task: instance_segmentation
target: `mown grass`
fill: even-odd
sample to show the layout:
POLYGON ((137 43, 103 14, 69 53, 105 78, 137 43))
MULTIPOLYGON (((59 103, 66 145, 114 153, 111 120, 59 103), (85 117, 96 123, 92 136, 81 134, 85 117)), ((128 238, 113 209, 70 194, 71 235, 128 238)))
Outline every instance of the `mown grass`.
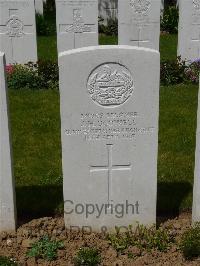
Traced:
POLYGON ((55 210, 62 201, 62 189, 59 187, 62 183, 61 158, 60 129, 59 100, 59 96, 58 91, 48 90, 32 91, 34 90, 9 90, 10 106, 10 111, 12 135, 14 166, 14 171, 17 188, 17 203, 19 215, 28 213, 30 215, 43 215, 51 213, 55 210))
POLYGON ((172 60, 176 60, 177 54, 177 35, 173 34, 165 34, 160 36, 160 45, 161 61, 172 60))
POLYGON ((56 36, 54 35, 52 36, 39 36, 37 39, 38 54, 38 58, 44 60, 50 60, 57 61, 57 43, 56 36))
MULTIPOLYGON (((20 215, 27 213, 34 215, 50 214, 56 212, 62 204, 62 181, 61 158, 60 129, 59 100, 59 92, 50 90, 32 91, 21 90, 17 92, 13 90, 9 92, 10 100, 11 119, 14 161, 14 167, 17 189, 17 195, 18 211, 20 215)), ((176 212, 180 209, 183 210, 191 207, 194 160, 197 96, 197 86, 193 85, 176 85, 178 86, 161 87, 160 92, 160 119, 158 169, 158 208, 159 212, 176 212)))
POLYGON ((193 183, 194 161, 195 140, 196 124, 197 100, 198 86, 194 85, 182 85, 160 87, 160 109, 159 116, 160 114, 159 129, 159 145, 158 168, 158 211, 167 212, 177 212, 179 209, 182 210, 190 208, 192 203, 192 189, 193 183))
MULTIPOLYGON (((39 59, 48 59, 52 60, 57 61, 57 46, 56 35, 46 37, 44 36, 39 36, 38 39, 38 55, 39 59)), ((164 35, 161 35, 160 39, 160 43, 161 61, 171 60, 175 60, 177 55, 177 35, 173 35, 168 34, 164 35)), ((107 36, 100 34, 99 37, 99 44, 102 45, 117 45, 118 43, 118 38, 115 36, 107 36)))

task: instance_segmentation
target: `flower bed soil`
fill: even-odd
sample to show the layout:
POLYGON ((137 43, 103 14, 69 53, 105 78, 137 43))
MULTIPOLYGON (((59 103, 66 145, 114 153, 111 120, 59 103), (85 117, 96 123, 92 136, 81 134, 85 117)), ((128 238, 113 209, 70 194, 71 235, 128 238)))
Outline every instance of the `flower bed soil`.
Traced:
MULTIPOLYGON (((65 230, 63 218, 56 218, 44 217, 46 218, 36 219, 19 227, 16 232, 4 233, 0 234, 0 256, 7 256, 13 259, 20 265, 25 265, 29 266, 38 265, 57 265, 62 266, 74 265, 73 261, 79 248, 84 247, 94 247, 98 249, 102 257, 101 265, 114 265, 116 266, 129 265, 133 266, 148 265, 200 265, 200 259, 196 259, 192 261, 185 260, 177 245, 175 244, 166 252, 161 252, 154 250, 150 252, 144 251, 141 253, 137 247, 130 247, 119 255, 110 244, 105 235, 101 234, 83 234, 76 231, 71 232, 65 230), (32 243, 45 235, 49 235, 52 239, 61 240, 64 244, 64 248, 59 250, 58 251, 58 255, 56 261, 48 262, 42 259, 28 258, 26 254, 30 248, 32 243), (134 258, 130 258, 130 253, 132 253, 134 258)), ((169 228, 177 240, 178 240, 184 231, 191 226, 191 215, 187 213, 184 213, 177 218, 165 221, 161 224, 163 228, 169 228)))

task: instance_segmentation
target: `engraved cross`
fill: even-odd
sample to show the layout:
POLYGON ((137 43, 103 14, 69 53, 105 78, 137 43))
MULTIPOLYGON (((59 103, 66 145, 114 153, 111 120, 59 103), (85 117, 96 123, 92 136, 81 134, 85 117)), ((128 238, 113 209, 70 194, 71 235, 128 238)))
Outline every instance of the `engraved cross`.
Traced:
POLYGON ((24 32, 24 30, 29 28, 33 28, 33 25, 31 24, 24 25, 22 21, 18 18, 18 9, 9 9, 9 17, 8 21, 4 24, 0 24, 0 35, 7 35, 9 38, 11 44, 12 52, 11 51, 13 60, 14 60, 14 46, 13 42, 14 38, 23 37, 23 35, 31 34, 33 33, 24 32))
MULTIPOLYGON (((198 57, 200 57, 200 31, 199 31, 199 36, 197 38, 191 39, 191 40, 193 43, 197 43, 198 46, 198 57)), ((199 29, 200 30, 200 29, 199 29)))
POLYGON ((112 159, 113 153, 113 144, 107 144, 107 151, 108 161, 106 165, 98 166, 99 165, 91 166, 90 167, 90 172, 98 172, 103 171, 107 172, 107 189, 108 197, 107 195, 108 200, 108 204, 110 204, 111 200, 112 184, 112 172, 115 171, 130 171, 131 169, 131 164, 129 163, 130 164, 121 165, 113 164, 113 157, 112 159))
POLYGON ((92 32, 94 32, 93 28, 94 24, 85 24, 81 13, 81 9, 74 9, 73 12, 73 23, 71 24, 60 24, 59 27, 60 33, 73 33, 74 47, 75 49, 76 47, 76 34, 92 32))
POLYGON ((142 29, 144 25, 139 25, 141 26, 137 27, 137 36, 135 38, 131 38, 130 41, 134 43, 137 43, 135 44, 139 47, 143 46, 144 43, 148 43, 151 41, 148 39, 142 38, 142 29))

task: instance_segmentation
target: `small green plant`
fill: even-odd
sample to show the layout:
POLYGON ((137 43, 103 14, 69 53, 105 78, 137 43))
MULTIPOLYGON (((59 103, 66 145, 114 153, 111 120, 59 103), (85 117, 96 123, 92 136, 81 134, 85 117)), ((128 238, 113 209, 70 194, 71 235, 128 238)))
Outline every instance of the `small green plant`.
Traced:
POLYGON ((123 252, 124 250, 133 244, 130 240, 130 238, 126 236, 128 235, 126 234, 111 234, 113 235, 109 235, 108 239, 113 248, 119 253, 123 252))
POLYGON ((156 229, 152 228, 147 231, 146 232, 145 238, 146 242, 144 245, 144 249, 145 248, 148 250, 156 249, 163 252, 167 251, 168 247, 169 247, 171 242, 173 242, 173 238, 170 235, 168 231, 161 228, 156 229))
POLYGON ((130 246, 135 246, 142 250, 143 249, 149 251, 153 249, 156 249, 160 251, 166 251, 170 245, 173 241, 173 239, 167 230, 165 230, 161 228, 156 229, 155 227, 148 228, 142 225, 137 224, 139 225, 135 228, 137 229, 133 231, 131 226, 130 226, 128 231, 124 233, 121 233, 117 232, 116 234, 112 234, 108 236, 108 241, 109 239, 110 243, 117 252, 121 252, 126 249, 130 246))
POLYGON ((182 236, 180 243, 180 248, 182 251, 185 257, 185 258, 190 259, 200 256, 200 223, 196 223, 193 227, 187 230, 182 236))
POLYGON ((113 36, 117 36, 118 34, 118 20, 116 19, 110 18, 109 20, 108 18, 106 25, 102 24, 102 19, 99 20, 99 32, 104 34, 106 35, 113 36))
POLYGON ((47 13, 54 11, 55 11, 55 0, 48 0, 47 2, 46 0, 45 8, 45 12, 49 12, 47 13))
POLYGON ((49 83, 52 87, 52 84, 57 83, 59 80, 59 73, 58 64, 49 60, 39 60, 37 64, 38 74, 40 76, 43 78, 44 82, 48 87, 49 83))
POLYGON ((0 266, 17 266, 17 263, 13 260, 7 257, 1 256, 0 257, 0 266))
POLYGON ((96 266, 100 264, 101 260, 100 254, 99 254, 98 250, 94 248, 84 247, 85 248, 80 248, 74 260, 75 265, 78 266, 96 266))
POLYGON ((129 251, 127 255, 129 259, 134 259, 135 257, 133 253, 130 252, 129 251))
POLYGON ((42 258, 49 261, 56 259, 57 255, 57 250, 61 248, 63 248, 63 243, 59 241, 51 241, 49 237, 47 236, 45 236, 39 240, 32 245, 31 249, 27 252, 27 256, 29 257, 42 258))
POLYGON ((49 36, 50 34, 50 30, 48 24, 48 23, 45 19, 43 15, 39 14, 36 14, 36 23, 37 35, 40 36, 49 36))
POLYGON ((167 31, 169 33, 177 33, 178 31, 178 21, 179 17, 178 8, 177 10, 176 6, 169 6, 169 7, 165 9, 163 16, 162 18, 161 16, 161 30, 163 31, 167 31))
POLYGON ((38 76, 37 70, 33 67, 20 65, 13 65, 12 67, 12 71, 8 72, 7 73, 8 87, 12 89, 21 89, 25 88, 30 89, 39 89, 43 88, 43 84, 45 85, 41 76, 38 76))
POLYGON ((188 67, 185 61, 182 61, 180 57, 178 57, 176 61, 170 61, 162 62, 161 65, 160 73, 161 83, 163 85, 170 85, 182 83, 187 80, 188 80, 188 78, 186 74, 186 71, 188 67))
POLYGON ((7 65, 6 68, 7 77, 8 83, 8 87, 11 89, 31 89, 35 90, 44 89, 57 89, 58 87, 59 74, 58 73, 58 67, 57 63, 47 60, 45 60, 41 61, 41 60, 36 63, 29 62, 28 64, 24 65, 7 65))
POLYGON ((190 81, 193 83, 197 83, 198 85, 199 81, 200 65, 200 59, 196 59, 195 61, 190 64, 186 70, 186 72, 185 72, 188 79, 190 81))

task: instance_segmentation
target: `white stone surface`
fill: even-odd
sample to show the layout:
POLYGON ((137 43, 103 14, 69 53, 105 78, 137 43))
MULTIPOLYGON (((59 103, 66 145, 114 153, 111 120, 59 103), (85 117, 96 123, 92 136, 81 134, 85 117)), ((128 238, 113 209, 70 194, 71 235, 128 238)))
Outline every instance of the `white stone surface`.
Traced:
POLYGON ((76 48, 98 45, 98 4, 97 0, 56 0, 56 9, 57 31, 57 38, 58 52, 62 52, 68 50, 76 48))
POLYGON ((16 220, 15 196, 15 192, 12 168, 12 161, 10 143, 9 123, 9 119, 7 105, 7 88, 5 78, 5 61, 4 54, 0 53, 0 71, 1 75, 0 84, 0 139, 0 232, 4 231, 15 230, 16 220))
POLYGON ((36 34, 35 15, 34 0, 11 0, 7 1, 3 0, 0 0, 0 50, 6 53, 6 63, 26 63, 30 61, 34 62, 37 61, 37 53, 36 34))
POLYGON ((161 0, 119 0, 118 9, 118 29, 119 37, 118 37, 120 45, 130 45, 149 48, 159 50, 160 28, 161 0))
POLYGON ((198 101, 197 122, 196 141, 195 163, 194 179, 193 194, 193 201, 192 218, 193 222, 200 222, 200 92, 199 90, 198 101))
POLYGON ((163 16, 164 10, 165 5, 164 0, 161 0, 161 16, 163 16))
POLYGON ((161 10, 164 10, 165 1, 163 0, 161 0, 161 10))
POLYGON ((43 6, 44 0, 35 0, 35 9, 37 14, 43 15, 43 6))
POLYGON ((184 0, 180 0, 179 3, 179 19, 178 40, 178 55, 180 55, 183 60, 192 61, 197 60, 195 59, 200 58, 200 1, 198 0, 190 0, 192 1, 184 0))
POLYGON ((62 152, 64 187, 65 213, 66 227, 77 226, 82 229, 86 226, 91 226, 93 230, 97 231, 113 229, 115 225, 122 226, 135 225, 136 221, 149 226, 156 222, 157 157, 158 130, 160 57, 158 51, 130 46, 99 46, 88 48, 81 48, 59 54, 60 81, 62 152), (126 204, 132 204, 122 218, 117 218, 122 207, 118 204, 123 204, 126 212, 126 204), (88 207, 90 213, 95 208, 95 212, 87 217, 86 210, 81 214, 77 214, 82 211, 82 204, 86 209, 86 204, 93 204, 88 207), (99 209, 103 208, 99 218, 96 205, 99 209), (74 207, 74 212, 71 212, 74 207))
POLYGON ((114 20, 118 18, 118 0, 98 0, 99 12, 99 16, 103 19, 103 23, 101 24, 107 25, 107 21, 110 19, 112 19, 114 20))

